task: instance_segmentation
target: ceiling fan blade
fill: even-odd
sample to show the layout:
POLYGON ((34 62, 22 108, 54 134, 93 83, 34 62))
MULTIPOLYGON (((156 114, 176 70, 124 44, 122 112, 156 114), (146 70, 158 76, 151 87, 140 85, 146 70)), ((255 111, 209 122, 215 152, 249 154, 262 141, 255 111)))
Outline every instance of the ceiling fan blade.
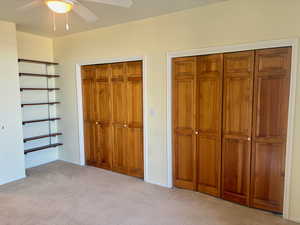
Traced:
POLYGON ((29 10, 33 8, 38 7, 40 5, 42 5, 43 1, 39 0, 33 0, 33 1, 27 4, 25 4, 25 5, 18 8, 17 7, 17 11, 24 11, 29 10))
POLYGON ((73 11, 79 15, 81 17, 88 22, 94 22, 98 20, 99 19, 97 15, 94 14, 94 13, 84 6, 78 3, 76 3, 73 8, 73 11))
POLYGON ((87 1, 99 3, 111 5, 122 7, 129 8, 132 6, 133 2, 132 0, 84 0, 82 1, 87 1))

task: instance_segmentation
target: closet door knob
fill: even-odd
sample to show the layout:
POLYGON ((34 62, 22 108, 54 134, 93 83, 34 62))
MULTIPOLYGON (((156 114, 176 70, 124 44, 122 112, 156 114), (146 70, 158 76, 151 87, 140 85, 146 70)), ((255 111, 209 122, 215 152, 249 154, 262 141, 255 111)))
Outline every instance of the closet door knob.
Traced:
POLYGON ((127 128, 128 127, 127 124, 124 124, 124 128, 127 128))
POLYGON ((97 125, 99 125, 99 122, 94 123, 97 125))
POLYGON ((251 137, 248 137, 247 140, 250 141, 251 141, 251 137))
POLYGON ((195 134, 198 135, 200 133, 197 131, 195 131, 195 134))

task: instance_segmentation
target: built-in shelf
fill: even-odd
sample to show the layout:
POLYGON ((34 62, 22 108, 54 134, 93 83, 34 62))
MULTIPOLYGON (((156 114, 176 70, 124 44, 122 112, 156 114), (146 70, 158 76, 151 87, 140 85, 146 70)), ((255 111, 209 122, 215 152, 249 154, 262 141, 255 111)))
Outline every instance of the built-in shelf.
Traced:
POLYGON ((57 78, 61 76, 59 75, 53 75, 41 74, 27 73, 19 73, 19 76, 25 76, 36 77, 40 77, 53 78, 57 78))
MULTIPOLYGON (((47 105, 48 111, 48 118, 42 119, 23 121, 23 125, 42 122, 47 122, 49 130, 49 134, 42 135, 38 136, 34 136, 27 138, 23 139, 24 143, 36 140, 47 138, 49 139, 48 145, 31 148, 24 150, 24 154, 26 154, 39 151, 57 147, 63 145, 62 143, 52 143, 52 137, 60 136, 63 133, 52 133, 51 128, 51 122, 62 119, 58 117, 51 118, 50 107, 52 105, 60 104, 60 102, 53 100, 53 102, 50 101, 49 92, 45 101, 46 102, 34 103, 22 103, 20 107, 31 106, 47 105)), ((38 64, 42 64, 45 65, 45 71, 40 73, 19 73, 19 76, 38 78, 42 77, 47 79, 40 80, 46 82, 46 86, 40 85, 47 88, 35 88, 31 87, 27 88, 24 87, 20 88, 20 92, 27 91, 52 91, 61 90, 58 88, 53 88, 49 87, 49 82, 47 78, 59 78, 61 75, 48 74, 48 66, 55 66, 60 64, 53 62, 35 60, 27 59, 18 59, 18 62, 38 64)), ((41 94, 40 92, 36 92, 37 94, 41 94)))
POLYGON ((18 59, 18 62, 22 62, 31 63, 39 64, 52 65, 59 65, 58 63, 45 61, 34 60, 26 59, 18 59))
POLYGON ((20 91, 43 91, 41 90, 47 91, 51 91, 60 90, 60 88, 20 88, 20 91))
POLYGON ((30 141, 41 139, 49 137, 54 137, 62 135, 62 133, 54 133, 50 134, 38 136, 27 138, 26 137, 23 141, 25 142, 23 143, 30 141))
POLYGON ((61 118, 57 117, 55 118, 51 118, 36 120, 24 121, 22 122, 24 126, 25 125, 28 124, 41 122, 52 121, 61 120, 61 118))
POLYGON ((63 145, 62 143, 55 143, 57 144, 52 144, 38 147, 25 150, 24 153, 24 154, 28 154, 29 153, 43 150, 51 148, 53 148, 63 145))
POLYGON ((51 105, 60 104, 60 102, 46 102, 42 103, 31 103, 21 104, 21 107, 27 106, 31 106, 44 105, 51 105))

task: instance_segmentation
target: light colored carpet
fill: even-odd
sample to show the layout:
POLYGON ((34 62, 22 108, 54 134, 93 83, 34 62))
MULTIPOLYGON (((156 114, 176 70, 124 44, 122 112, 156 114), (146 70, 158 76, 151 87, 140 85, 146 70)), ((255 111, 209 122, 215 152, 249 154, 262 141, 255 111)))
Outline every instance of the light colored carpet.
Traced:
POLYGON ((0 187, 0 225, 280 225, 293 225, 297 224, 282 219, 278 216, 262 211, 248 208, 195 192, 175 189, 169 189, 145 183, 141 180, 92 167, 82 167, 59 161, 28 170, 28 178, 23 180, 8 184, 0 187))

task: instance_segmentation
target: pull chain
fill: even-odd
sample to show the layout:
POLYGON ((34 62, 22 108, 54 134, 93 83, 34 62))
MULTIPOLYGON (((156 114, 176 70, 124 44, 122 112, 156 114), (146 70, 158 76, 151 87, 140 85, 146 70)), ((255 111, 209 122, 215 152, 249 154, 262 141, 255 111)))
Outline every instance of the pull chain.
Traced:
POLYGON ((69 15, 70 14, 66 13, 66 29, 68 32, 70 28, 69 23, 69 15))
MULTIPOLYGON (((53 27, 54 33, 57 29, 56 22, 56 16, 55 12, 52 13, 53 19, 53 27)), ((66 13, 66 30, 69 31, 70 29, 69 19, 69 15, 70 14, 66 13)))
POLYGON ((54 33, 56 30, 56 16, 54 12, 53 13, 53 27, 54 33))

